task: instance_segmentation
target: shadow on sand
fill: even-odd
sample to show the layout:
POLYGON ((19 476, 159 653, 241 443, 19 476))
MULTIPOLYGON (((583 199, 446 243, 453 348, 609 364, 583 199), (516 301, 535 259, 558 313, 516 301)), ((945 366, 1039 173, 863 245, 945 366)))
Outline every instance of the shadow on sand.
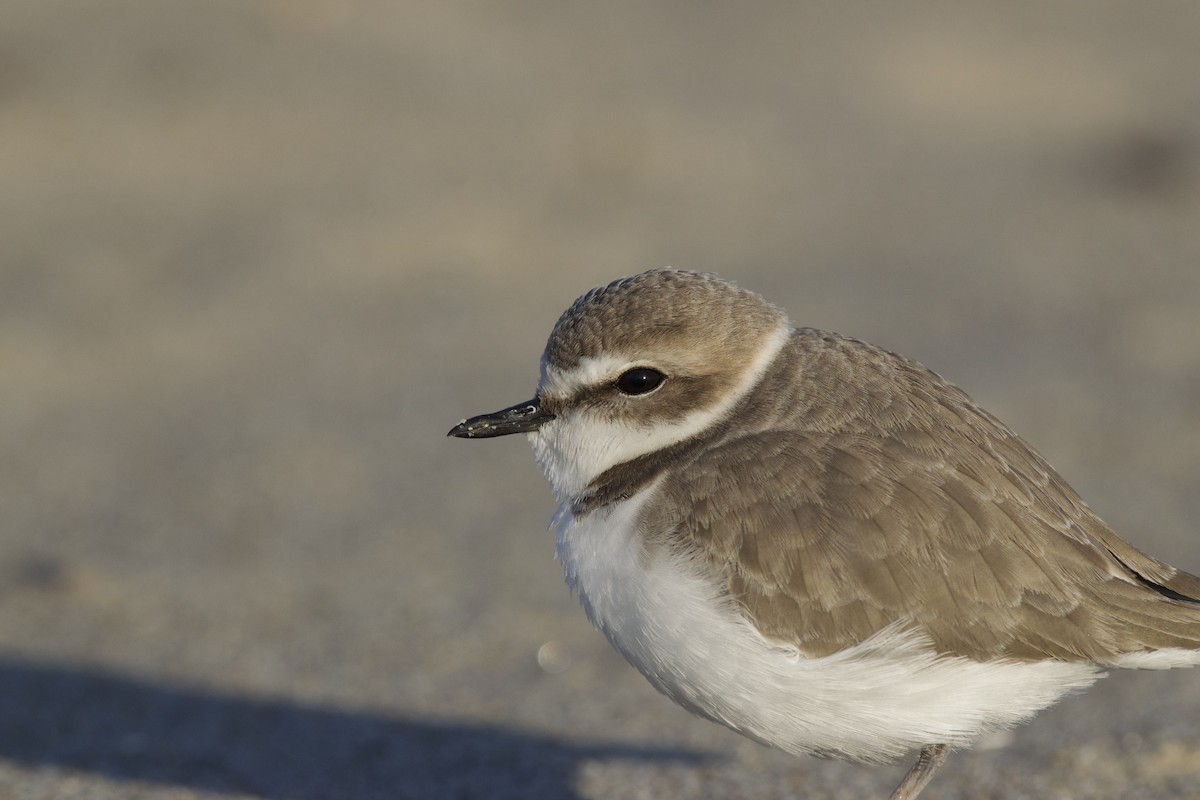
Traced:
POLYGON ((112 779, 148 782, 218 792, 244 793, 279 800, 357 800, 411 798, 528 798, 532 800, 577 800, 572 787, 574 773, 581 760, 602 758, 694 762, 707 759, 702 753, 614 744, 573 744, 497 727, 409 720, 372 713, 311 706, 279 699, 252 699, 154 683, 143 679, 85 669, 0 659, 0 757, 30 766, 54 766, 95 773, 112 779))

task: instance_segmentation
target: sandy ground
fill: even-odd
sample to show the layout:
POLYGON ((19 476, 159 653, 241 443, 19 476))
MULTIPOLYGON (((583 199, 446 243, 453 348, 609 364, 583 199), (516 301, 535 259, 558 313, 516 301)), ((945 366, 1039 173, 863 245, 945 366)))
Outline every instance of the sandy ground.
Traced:
MULTIPOLYGON (((1200 3, 1166 2, 883 3, 240 2, 6 0, 0 13, 0 798, 367 800, 371 798, 881 798, 903 771, 784 757, 688 715, 660 697, 593 632, 564 588, 546 527, 554 502, 523 441, 465 442, 443 438, 456 420, 528 398, 545 336, 561 309, 593 284, 663 263, 719 272, 767 295, 800 322, 855 334, 918 358, 959 383, 1033 442, 1126 538, 1188 570, 1200 567, 1200 3)), ((1192 798, 1200 796, 1200 671, 1116 674, 988 749, 955 756, 927 798, 1192 798)))

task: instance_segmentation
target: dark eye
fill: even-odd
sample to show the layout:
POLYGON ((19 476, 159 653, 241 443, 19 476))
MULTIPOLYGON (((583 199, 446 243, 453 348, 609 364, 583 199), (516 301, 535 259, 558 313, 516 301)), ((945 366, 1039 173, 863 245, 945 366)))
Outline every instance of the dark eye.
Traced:
POLYGON ((666 378, 664 374, 652 368, 641 367, 627 370, 617 379, 616 386, 621 393, 632 396, 646 394, 658 388, 666 378))

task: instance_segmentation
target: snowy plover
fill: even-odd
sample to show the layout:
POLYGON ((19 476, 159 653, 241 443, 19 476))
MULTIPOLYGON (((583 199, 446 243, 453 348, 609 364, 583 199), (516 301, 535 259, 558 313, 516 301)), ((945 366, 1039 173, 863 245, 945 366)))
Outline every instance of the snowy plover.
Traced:
POLYGON ((543 353, 537 394, 531 401, 462 422, 449 435, 473 439, 525 432, 561 505, 554 523, 558 556, 591 621, 654 686, 687 709, 782 750, 877 763, 919 749, 919 758, 891 797, 914 799, 953 749, 969 746, 984 733, 1017 724, 1113 667, 1166 668, 1200 664, 1200 579, 1144 554, 1119 538, 1031 447, 949 382, 909 359, 851 338, 790 325, 784 314, 757 295, 710 275, 662 268, 617 281, 584 294, 557 321, 543 353))

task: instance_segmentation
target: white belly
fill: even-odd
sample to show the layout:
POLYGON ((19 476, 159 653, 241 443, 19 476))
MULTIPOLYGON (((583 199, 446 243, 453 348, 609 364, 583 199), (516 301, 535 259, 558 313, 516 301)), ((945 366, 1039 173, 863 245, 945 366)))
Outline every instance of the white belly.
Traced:
POLYGON ((874 761, 891 759, 927 744, 967 745, 981 734, 1022 721, 1070 691, 1090 686, 1102 673, 1095 665, 1050 661, 1035 663, 1012 662, 987 664, 963 658, 938 656, 918 634, 888 628, 857 646, 823 658, 806 658, 793 648, 768 643, 700 571, 682 559, 658 551, 651 560, 634 528, 638 509, 653 498, 653 487, 618 505, 575 520, 564 507, 556 521, 557 554, 590 619, 612 643, 655 687, 686 708, 764 743, 789 751, 874 761))

